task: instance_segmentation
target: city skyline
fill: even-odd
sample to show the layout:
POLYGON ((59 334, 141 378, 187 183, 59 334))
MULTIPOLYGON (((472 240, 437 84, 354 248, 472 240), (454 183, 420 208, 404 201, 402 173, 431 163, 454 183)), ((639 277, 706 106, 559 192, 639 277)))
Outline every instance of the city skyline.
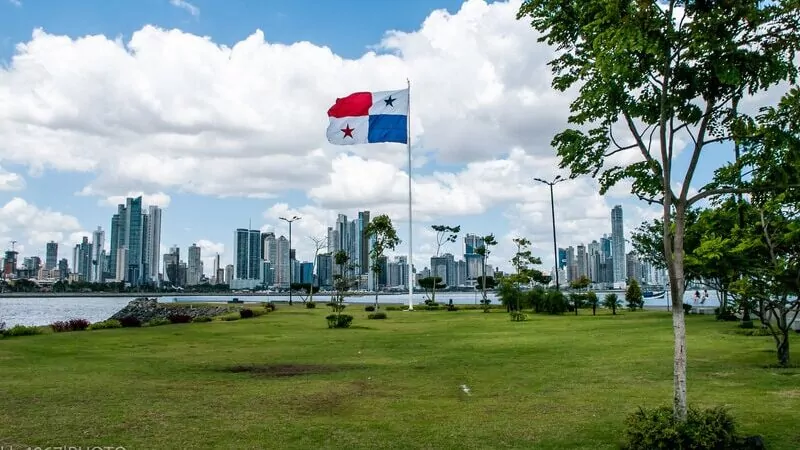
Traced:
MULTIPOLYGON (((136 15, 109 11, 100 0, 86 0, 96 6, 98 26, 90 26, 68 8, 24 2, 20 8, 0 3, 0 77, 15 88, 0 91, 3 110, 0 133, 6 143, 0 163, 0 242, 5 249, 13 239, 22 253, 44 255, 47 242, 55 241, 63 252, 102 225, 106 248, 113 239, 107 219, 125 198, 142 196, 142 209, 155 205, 165 212, 158 249, 142 258, 150 270, 174 244, 186 251, 193 242, 201 248, 204 273, 210 277, 217 252, 223 268, 234 262, 230 231, 252 221, 254 229, 287 234, 279 216, 304 216, 296 226, 298 254, 311 254, 310 236, 322 237, 340 213, 352 218, 361 210, 389 213, 400 233, 399 255, 408 254, 406 153, 403 145, 354 146, 344 149, 325 144, 326 111, 336 98, 353 91, 403 88, 411 80, 412 189, 414 193, 414 265, 423 268, 433 252, 430 224, 459 225, 479 235, 495 233, 499 243, 492 256, 507 270, 515 236, 527 236, 546 265, 553 266, 548 188, 532 178, 564 176, 550 142, 564 128, 569 111, 566 98, 551 90, 546 63, 551 54, 527 24, 515 18, 518 2, 435 0, 386 5, 380 21, 362 7, 351 13, 365 25, 354 30, 338 22, 310 28, 302 24, 312 15, 323 20, 336 9, 327 4, 310 11, 289 3, 279 18, 264 6, 264 15, 229 6, 240 13, 231 15, 216 4, 204 4, 195 17, 164 2, 141 9, 136 15), (64 101, 48 103, 31 94, 45 89, 64 101), (75 63, 67 69, 61 62, 63 55, 72 55, 75 63), (311 72, 326 80, 323 84, 309 81, 311 72), (277 106, 295 103, 303 101, 290 112, 277 106), (464 70, 479 65, 486 73, 464 70), (521 66, 530 76, 519 76, 521 66)), ((608 231, 608 210, 618 203, 624 207, 626 235, 643 221, 659 216, 661 210, 632 198, 624 183, 601 196, 596 181, 583 177, 558 184, 554 190, 559 241, 589 242, 608 231)), ((698 187, 712 176, 711 163, 701 159, 695 182, 698 187)), ((685 153, 677 152, 676 167, 687 164, 685 153)))

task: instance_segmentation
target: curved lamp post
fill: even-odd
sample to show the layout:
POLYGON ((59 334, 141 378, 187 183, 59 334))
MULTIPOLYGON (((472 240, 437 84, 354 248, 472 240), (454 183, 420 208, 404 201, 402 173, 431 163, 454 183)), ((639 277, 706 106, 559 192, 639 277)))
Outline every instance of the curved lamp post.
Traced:
POLYGON ((547 181, 540 178, 534 178, 534 180, 550 186, 551 211, 553 232, 553 240, 554 256, 555 268, 554 266, 555 275, 556 289, 560 291, 559 276, 559 267, 558 252, 556 238, 556 226, 554 208, 553 186, 559 182, 566 181, 566 179, 561 177, 561 175, 557 175, 552 181, 547 181))
POLYGON ((292 223, 297 220, 302 218, 294 215, 291 219, 288 219, 283 217, 279 217, 279 219, 284 221, 289 224, 289 249, 287 253, 288 262, 289 266, 289 303, 290 307, 293 304, 292 289, 291 285, 292 281, 293 264, 291 259, 292 239, 292 223))

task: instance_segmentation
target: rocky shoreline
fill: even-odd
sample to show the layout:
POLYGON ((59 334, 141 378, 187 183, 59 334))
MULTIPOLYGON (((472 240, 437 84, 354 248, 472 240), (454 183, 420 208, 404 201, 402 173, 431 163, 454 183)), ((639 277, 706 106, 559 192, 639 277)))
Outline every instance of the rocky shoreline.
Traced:
POLYGON ((149 298, 144 297, 134 299, 123 308, 110 317, 109 319, 120 320, 125 317, 136 317, 140 322, 145 323, 155 319, 167 319, 171 316, 176 315, 187 315, 193 318, 202 317, 212 317, 238 311, 242 308, 240 305, 221 304, 217 305, 182 303, 159 303, 156 298, 149 298))

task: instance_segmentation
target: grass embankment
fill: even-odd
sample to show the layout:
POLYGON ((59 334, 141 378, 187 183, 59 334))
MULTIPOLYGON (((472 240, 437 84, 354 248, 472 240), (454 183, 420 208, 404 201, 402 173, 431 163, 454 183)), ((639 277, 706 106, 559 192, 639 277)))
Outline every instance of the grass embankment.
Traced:
MULTIPOLYGON (((538 448, 615 448, 621 440, 624 418, 638 407, 669 404, 672 390, 672 333, 669 313, 639 312, 616 316, 531 316, 529 321, 514 323, 501 310, 486 314, 476 311, 389 312, 389 320, 366 320, 366 312, 352 308, 355 319, 352 329, 326 329, 327 308, 307 309, 297 304, 253 319, 28 336, 0 340, 0 445, 74 445, 123 446, 128 449, 191 448, 538 448), (470 387, 471 396, 460 391, 462 383, 470 387)), ((745 434, 763 434, 770 449, 797 449, 800 438, 796 420, 800 417, 800 369, 766 369, 775 359, 772 338, 731 334, 735 324, 718 322, 708 316, 688 316, 689 399, 696 406, 728 405, 745 434)))

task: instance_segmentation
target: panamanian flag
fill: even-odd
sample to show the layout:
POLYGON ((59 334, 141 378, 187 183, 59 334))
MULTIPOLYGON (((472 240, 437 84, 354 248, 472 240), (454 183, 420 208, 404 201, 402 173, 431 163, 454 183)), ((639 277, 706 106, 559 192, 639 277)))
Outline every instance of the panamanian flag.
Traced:
POLYGON ((357 92, 336 100, 335 104, 328 110, 329 124, 326 134, 329 142, 336 145, 347 145, 391 142, 408 144, 409 89, 402 90, 373 92, 357 92))

